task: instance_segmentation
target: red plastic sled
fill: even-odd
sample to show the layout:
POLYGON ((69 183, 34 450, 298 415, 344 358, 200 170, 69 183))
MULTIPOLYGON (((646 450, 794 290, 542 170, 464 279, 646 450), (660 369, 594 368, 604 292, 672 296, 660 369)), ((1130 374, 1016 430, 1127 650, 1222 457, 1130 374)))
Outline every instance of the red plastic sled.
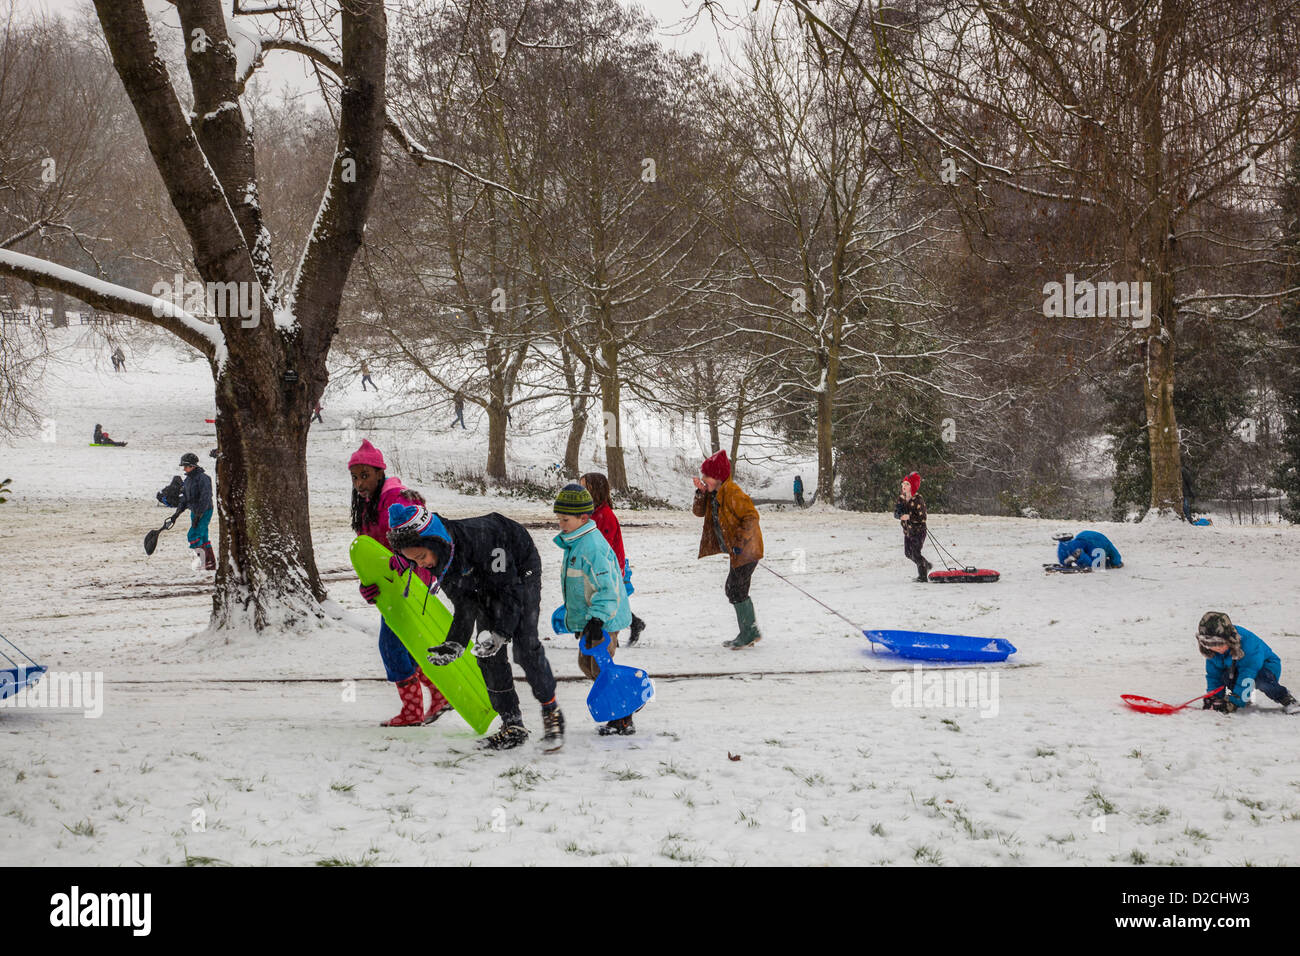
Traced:
POLYGON ((997 582, 1000 577, 999 572, 988 569, 979 569, 972 567, 968 567, 939 571, 932 571, 929 575, 929 581, 933 583, 988 583, 997 582))
POLYGON ((1155 714, 1171 714, 1182 710, 1192 704, 1217 694, 1224 690, 1224 686, 1214 690, 1179 705, 1173 705, 1138 695, 1121 695, 1121 698, 1127 706, 1142 713, 1155 714))

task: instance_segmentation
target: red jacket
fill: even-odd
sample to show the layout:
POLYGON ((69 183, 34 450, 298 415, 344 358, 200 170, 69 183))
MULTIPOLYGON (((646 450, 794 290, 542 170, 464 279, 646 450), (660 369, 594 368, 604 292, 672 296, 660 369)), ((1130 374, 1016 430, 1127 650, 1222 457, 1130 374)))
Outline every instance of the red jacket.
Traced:
POLYGON ((618 559, 620 570, 626 570, 626 561, 620 526, 617 518, 610 505, 606 502, 596 510, 592 516, 597 526, 613 550, 618 559))
MULTIPOLYGON (((389 523, 388 509, 391 505, 399 501, 401 493, 406 489, 398 477, 391 477, 386 479, 379 492, 378 521, 364 525, 360 534, 372 537, 386 548, 391 548, 388 541, 389 523)), ((433 571, 416 567, 416 574, 427 585, 432 585, 433 571)))

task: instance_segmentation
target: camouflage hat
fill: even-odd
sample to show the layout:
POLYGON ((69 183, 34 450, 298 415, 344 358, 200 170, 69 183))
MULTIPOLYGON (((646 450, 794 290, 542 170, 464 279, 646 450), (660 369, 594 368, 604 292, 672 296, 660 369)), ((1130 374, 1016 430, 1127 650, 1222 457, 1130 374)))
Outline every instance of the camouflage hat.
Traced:
POLYGON ((1198 625, 1197 640, 1200 651, 1207 658, 1214 656, 1216 652, 1210 648, 1226 644, 1234 660, 1239 660, 1244 656, 1237 631, 1226 612, 1210 611, 1203 615, 1198 625))

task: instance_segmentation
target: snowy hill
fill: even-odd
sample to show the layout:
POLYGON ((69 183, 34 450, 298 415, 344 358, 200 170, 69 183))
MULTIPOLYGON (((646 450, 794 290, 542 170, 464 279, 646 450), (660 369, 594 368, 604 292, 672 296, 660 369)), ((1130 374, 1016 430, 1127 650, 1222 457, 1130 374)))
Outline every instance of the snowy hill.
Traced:
MULTIPOLYGON (((1044 577, 1055 522, 932 514, 931 531, 963 560, 1002 571, 1001 583, 975 586, 915 585, 890 515, 764 509, 765 564, 862 627, 920 629, 1010 639, 1020 650, 1003 666, 920 674, 774 575, 758 570, 752 594, 765 639, 751 651, 723 650, 736 622, 722 594, 725 560, 695 560, 700 523, 685 511, 623 512, 625 541, 636 572, 632 606, 649 624, 641 644, 618 653, 656 677, 659 695, 639 716, 636 737, 596 737, 570 636, 547 636, 569 729, 564 751, 547 757, 531 743, 504 755, 474 752, 472 732, 455 716, 413 731, 377 727, 399 707, 375 651, 378 615, 361 601, 348 568, 347 456, 363 434, 418 473, 481 463, 485 430, 468 407, 469 433, 448 430, 442 409, 396 419, 391 381, 377 397, 353 384, 328 391, 310 445, 311 502, 317 558, 344 617, 310 639, 265 637, 228 646, 197 638, 210 606, 201 575, 189 571, 182 532, 175 531, 146 559, 140 539, 168 513, 151 501, 185 450, 205 457, 212 440, 208 369, 153 339, 141 339, 122 374, 70 331, 46 377, 55 438, 0 448, 0 477, 13 477, 15 496, 0 509, 0 632, 55 671, 102 677, 101 716, 87 719, 79 708, 0 707, 9 746, 0 751, 0 864, 358 863, 789 864, 1288 864, 1300 847, 1300 777, 1291 756, 1300 722, 1266 700, 1253 713, 1144 716, 1121 707, 1122 692, 1181 702, 1204 691, 1204 674, 1193 633, 1202 611, 1219 608, 1263 637, 1283 659, 1283 683, 1300 684, 1292 528, 1097 524, 1125 554, 1121 571, 1044 577), (961 705, 911 694, 933 674, 968 674, 982 695, 961 705), (123 450, 87 447, 95 422, 131 444, 123 450)), ((448 515, 499 510, 529 525, 545 565, 543 618, 560 599, 549 504, 458 495, 429 482, 413 481, 448 515)), ((545 469, 563 440, 554 408, 518 415, 510 467, 545 469)), ((690 492, 671 449, 657 449, 634 483, 683 505, 690 492)), ((538 710, 520 683, 528 729, 539 736, 538 710)), ((786 483, 772 468, 773 498, 786 483)))

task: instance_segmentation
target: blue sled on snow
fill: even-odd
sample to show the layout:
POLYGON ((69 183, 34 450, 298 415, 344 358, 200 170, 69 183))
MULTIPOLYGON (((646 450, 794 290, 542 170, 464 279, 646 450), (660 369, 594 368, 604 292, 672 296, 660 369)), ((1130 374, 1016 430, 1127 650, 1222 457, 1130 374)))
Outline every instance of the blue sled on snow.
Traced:
POLYGON ((46 671, 46 667, 39 665, 11 642, 0 636, 1 640, 28 661, 28 665, 20 665, 1 648, 0 657, 7 663, 8 667, 0 667, 0 701, 17 693, 24 688, 35 684, 46 671))
POLYGON ((608 632, 603 631, 604 641, 592 648, 587 648, 581 637, 578 642, 580 653, 594 658, 600 669, 599 674, 587 696, 587 708, 593 720, 602 723, 629 717, 655 698, 654 684, 643 669, 614 664, 608 650, 610 640, 608 632))
POLYGON ((1005 661, 1009 654, 1016 653, 1017 648, 1005 639, 896 630, 863 630, 864 635, 873 643, 878 643, 908 659, 938 661, 983 662, 1005 661))

